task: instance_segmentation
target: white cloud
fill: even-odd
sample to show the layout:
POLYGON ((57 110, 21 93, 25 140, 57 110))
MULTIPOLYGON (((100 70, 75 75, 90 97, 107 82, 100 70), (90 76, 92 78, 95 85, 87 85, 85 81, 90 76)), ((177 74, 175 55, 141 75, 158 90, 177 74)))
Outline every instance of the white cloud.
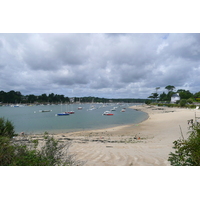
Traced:
POLYGON ((160 54, 160 53, 163 49, 169 45, 168 43, 164 42, 160 45, 159 45, 156 52, 158 53, 156 54, 160 54))
POLYGON ((146 98, 154 91, 155 87, 164 87, 168 85, 173 85, 177 88, 185 87, 190 88, 195 93, 194 88, 198 90, 199 83, 198 78, 200 62, 200 34, 66 34, 0 34, 0 90, 8 91, 14 89, 21 91, 24 94, 37 94, 54 92, 55 93, 62 93, 67 96, 86 96, 115 97, 146 98))

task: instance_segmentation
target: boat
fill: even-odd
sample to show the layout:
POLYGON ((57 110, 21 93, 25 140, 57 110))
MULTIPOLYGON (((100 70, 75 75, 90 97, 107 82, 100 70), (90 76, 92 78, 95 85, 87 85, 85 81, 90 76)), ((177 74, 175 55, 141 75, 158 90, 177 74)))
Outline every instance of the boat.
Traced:
POLYGON ((91 111, 95 109, 96 109, 94 105, 91 105, 89 109, 86 111, 91 111))
POLYGON ((112 111, 116 111, 116 108, 118 107, 115 107, 110 110, 112 111))
POLYGON ((67 112, 62 112, 62 101, 61 104, 61 113, 56 114, 55 116, 64 116, 71 115, 67 112))
MULTIPOLYGON (((76 112, 73 111, 73 107, 71 111, 67 111, 64 113, 74 114, 76 112)), ((68 110, 68 109, 67 108, 67 110, 68 110)))
POLYGON ((73 114, 76 112, 73 111, 69 111, 65 113, 73 114))
POLYGON ((69 113, 65 112, 61 113, 56 114, 56 116, 62 116, 71 115, 69 113))
POLYGON ((115 115, 109 111, 106 111, 102 114, 105 115, 110 116, 115 115))
POLYGON ((39 110, 39 112, 51 112, 53 110, 39 110))
POLYGON ((78 107, 78 110, 82 110, 82 107, 78 107))
POLYGON ((125 109, 122 109, 121 112, 125 112, 125 109))

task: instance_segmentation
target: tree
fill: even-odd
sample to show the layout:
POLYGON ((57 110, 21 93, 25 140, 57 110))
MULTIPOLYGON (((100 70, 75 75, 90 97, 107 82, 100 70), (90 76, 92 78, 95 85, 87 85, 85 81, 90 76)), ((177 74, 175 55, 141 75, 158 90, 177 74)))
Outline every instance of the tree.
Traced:
POLYGON ((29 95, 28 96, 28 102, 30 103, 34 103, 37 99, 37 97, 35 95, 31 94, 29 95))
POLYGON ((168 100, 167 95, 164 91, 161 95, 160 93, 160 97, 159 100, 162 101, 168 101, 169 99, 168 100))
POLYGON ((194 96, 193 95, 189 90, 180 89, 176 91, 178 92, 176 93, 179 93, 180 98, 183 99, 188 99, 194 96))
POLYGON ((168 90, 168 92, 175 90, 174 89, 176 88, 173 86, 169 85, 164 88, 168 90))
POLYGON ((191 128, 192 128, 192 131, 189 132, 190 134, 187 140, 182 137, 182 139, 179 139, 173 142, 175 151, 174 154, 172 151, 169 155, 168 161, 170 161, 171 165, 176 166, 200 166, 200 124, 193 124, 191 128))
POLYGON ((156 99, 157 99, 158 95, 157 93, 152 93, 152 95, 147 98, 156 99))

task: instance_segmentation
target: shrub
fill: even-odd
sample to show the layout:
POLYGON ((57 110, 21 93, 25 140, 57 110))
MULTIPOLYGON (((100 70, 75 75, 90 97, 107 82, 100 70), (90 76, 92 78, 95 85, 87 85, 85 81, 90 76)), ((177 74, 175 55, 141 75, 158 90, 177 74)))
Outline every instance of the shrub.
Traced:
POLYGON ((0 118, 0 136, 5 136, 11 138, 15 135, 14 126, 12 122, 8 120, 3 119, 5 118, 0 118))
POLYGON ((49 136, 46 132, 43 137, 44 138, 42 146, 42 142, 38 142, 38 140, 32 140, 30 144, 28 146, 22 143, 20 144, 14 143, 10 138, 2 136, 0 138, 0 165, 3 166, 58 166, 63 165, 68 166, 77 165, 81 165, 84 163, 75 159, 75 155, 69 153, 69 148, 71 144, 72 143, 66 142, 65 144, 60 142, 52 137, 49 136))
POLYGON ((200 125, 198 124, 192 126, 192 131, 189 132, 190 134, 188 138, 189 139, 183 139, 185 138, 179 139, 173 142, 175 151, 173 154, 172 151, 169 155, 168 161, 170 161, 171 165, 176 166, 200 166, 200 125))
POLYGON ((152 103, 152 101, 150 100, 146 100, 145 103, 146 104, 148 105, 152 103))
POLYGON ((180 106, 182 107, 186 106, 187 102, 187 100, 183 99, 181 99, 180 102, 180 106))
POLYGON ((14 131, 14 125, 8 120, 3 119, 5 118, 0 118, 0 165, 3 166, 47 166, 70 165, 81 165, 84 163, 75 159, 75 155, 69 153, 69 148, 72 144, 69 142, 62 143, 52 137, 49 136, 47 132, 44 133, 43 138, 43 145, 37 140, 29 140, 30 144, 28 145, 22 142, 18 144, 13 140, 10 139, 15 136, 14 131))

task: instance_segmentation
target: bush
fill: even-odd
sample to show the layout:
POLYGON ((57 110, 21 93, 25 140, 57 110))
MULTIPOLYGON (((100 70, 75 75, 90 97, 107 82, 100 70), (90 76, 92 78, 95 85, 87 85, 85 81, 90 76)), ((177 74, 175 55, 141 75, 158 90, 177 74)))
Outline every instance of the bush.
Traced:
POLYGON ((45 133, 43 137, 43 145, 37 140, 33 140, 29 141, 31 142, 28 146, 22 143, 21 144, 17 144, 8 137, 2 136, 0 136, 0 166, 59 166, 63 165, 68 166, 77 165, 81 165, 84 163, 75 159, 75 155, 69 153, 69 148, 71 144, 72 143, 66 142, 68 143, 61 143, 48 135, 48 133, 45 133))
POLYGON ((191 131, 189 136, 188 139, 183 139, 185 138, 179 139, 173 142, 175 151, 173 154, 172 151, 169 155, 168 161, 170 161, 171 165, 176 166, 200 166, 200 125, 198 124, 192 126, 192 131, 191 131))
POLYGON ((3 166, 44 166, 73 165, 82 165, 83 162, 75 160, 75 155, 69 153, 69 148, 71 144, 70 142, 62 143, 52 137, 49 136, 47 132, 45 132, 43 138, 43 142, 39 142, 38 140, 32 140, 28 141, 28 146, 24 143, 18 144, 12 139, 14 135, 14 125, 8 120, 3 119, 5 118, 0 118, 0 165, 3 166))
POLYGON ((187 100, 183 99, 180 100, 180 105, 181 107, 185 107, 187 103, 187 100))
POLYGON ((145 103, 146 104, 148 105, 152 103, 152 101, 150 100, 146 100, 145 103))
POLYGON ((0 136, 5 136, 11 138, 15 135, 14 126, 12 122, 8 120, 3 119, 5 118, 0 118, 0 136))

